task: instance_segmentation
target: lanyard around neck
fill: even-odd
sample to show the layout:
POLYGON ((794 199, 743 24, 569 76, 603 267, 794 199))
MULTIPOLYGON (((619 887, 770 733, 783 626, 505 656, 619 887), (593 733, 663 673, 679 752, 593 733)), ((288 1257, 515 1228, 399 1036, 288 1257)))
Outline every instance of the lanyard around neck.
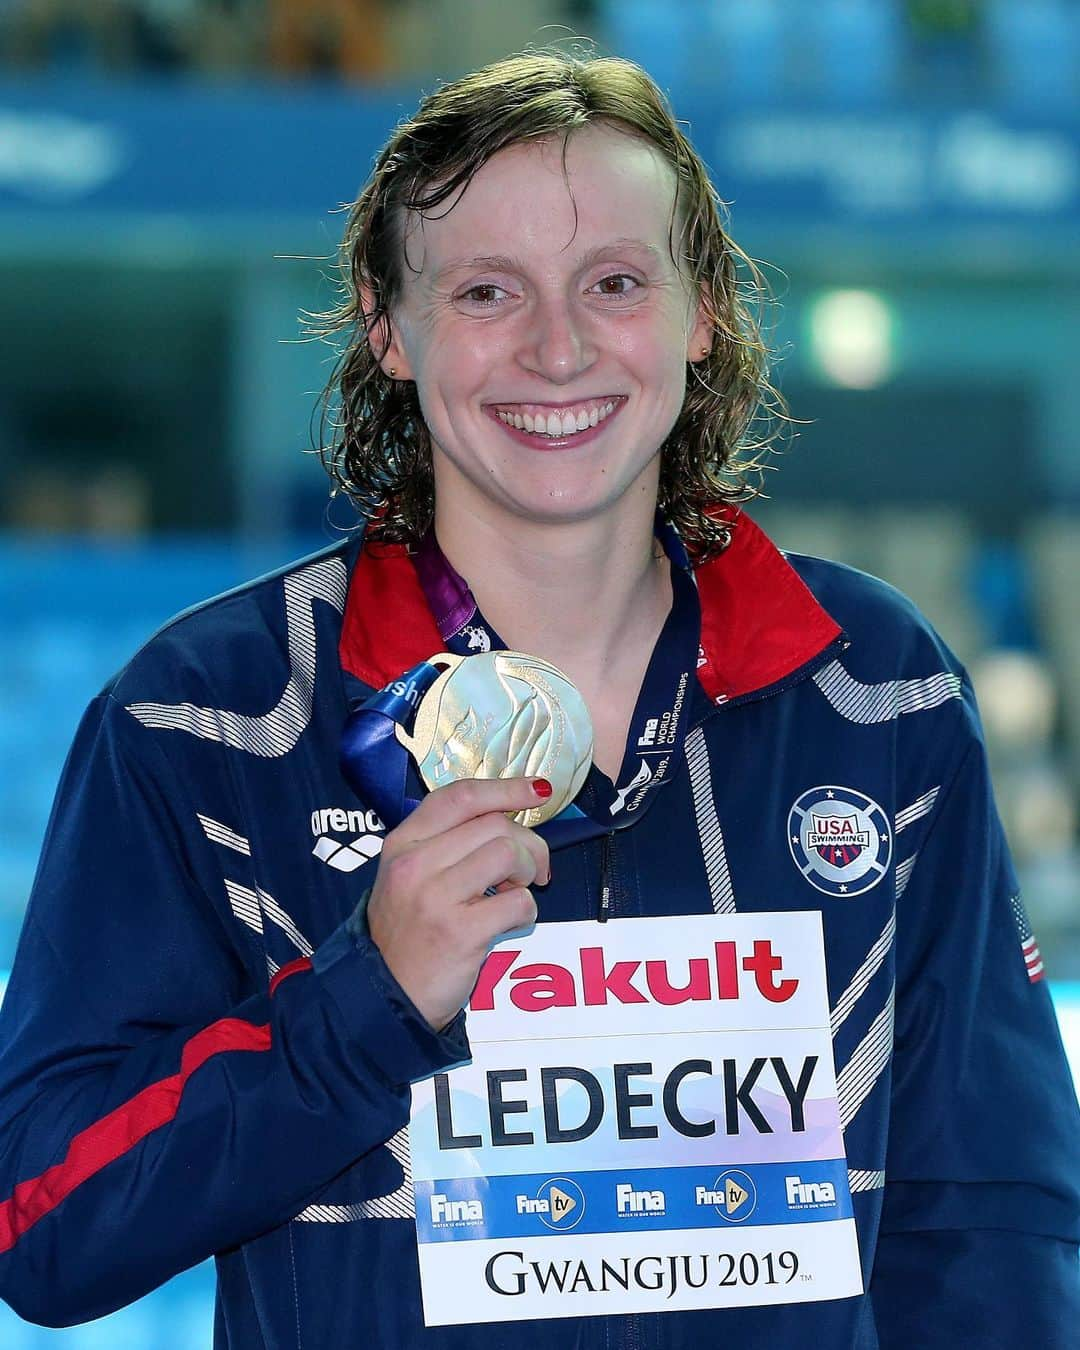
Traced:
MULTIPOLYGON (((644 677, 633 714, 621 769, 614 784, 593 766, 577 801, 537 830, 554 849, 630 826, 644 815, 659 788, 671 780, 682 760, 700 640, 700 608, 695 581, 684 547, 672 527, 657 516, 657 534, 671 563, 672 605, 644 677)), ((396 721, 409 725, 422 696, 438 677, 439 669, 424 661, 363 702, 349 717, 342 740, 342 770, 363 801, 371 804, 391 829, 415 807, 424 794, 416 770, 393 732, 396 721)), ((416 573, 447 651, 463 656, 491 650, 506 650, 506 644, 483 616, 469 586, 444 555, 431 530, 413 557, 416 573)))

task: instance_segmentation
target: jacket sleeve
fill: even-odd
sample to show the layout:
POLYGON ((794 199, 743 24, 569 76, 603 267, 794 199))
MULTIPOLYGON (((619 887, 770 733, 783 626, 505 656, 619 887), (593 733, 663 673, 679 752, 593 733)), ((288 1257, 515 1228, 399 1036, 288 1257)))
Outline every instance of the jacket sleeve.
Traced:
POLYGON ((218 909, 198 881, 194 839, 183 831, 176 770, 125 709, 104 694, 86 714, 64 772, 0 1020, 0 1293, 22 1317, 54 1327, 98 1317, 139 1297, 180 1270, 273 1228, 295 1216, 328 1181, 397 1131, 408 1118, 409 1083, 468 1056, 460 1020, 442 1035, 433 1034, 394 981, 371 942, 340 928, 313 955, 282 969, 269 990, 259 990, 218 909))
POLYGON ((907 887, 897 899, 897 975, 891 1118, 882 1219, 871 1292, 882 1350, 945 1350, 961 1344, 996 1350, 1031 1344, 1050 1350, 1073 1347, 1080 1313, 1077 1241, 1080 1234, 1080 1116, 1038 953, 994 804, 978 716, 970 687, 965 680, 959 727, 949 758, 954 770, 941 786, 923 834, 903 850, 917 849, 907 887))

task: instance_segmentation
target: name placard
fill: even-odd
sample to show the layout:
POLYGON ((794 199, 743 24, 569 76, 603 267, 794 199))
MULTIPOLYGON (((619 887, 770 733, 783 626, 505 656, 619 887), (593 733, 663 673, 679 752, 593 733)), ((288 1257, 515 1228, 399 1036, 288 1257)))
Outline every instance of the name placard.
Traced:
POLYGON ((527 937, 507 939, 489 953, 468 1007, 472 1062, 414 1085, 410 1135, 425 1322, 430 1325, 810 1301, 861 1294, 862 1284, 836 1095, 820 914, 811 912, 636 919, 537 926, 527 937))

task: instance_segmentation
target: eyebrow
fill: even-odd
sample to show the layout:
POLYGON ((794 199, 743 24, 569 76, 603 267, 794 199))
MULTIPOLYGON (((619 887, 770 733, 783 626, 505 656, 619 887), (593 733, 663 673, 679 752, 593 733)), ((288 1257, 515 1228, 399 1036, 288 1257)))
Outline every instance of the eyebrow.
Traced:
MULTIPOLYGON (((488 268, 507 271, 526 271, 525 263, 509 255, 484 255, 451 261, 438 271, 433 280, 438 281, 456 272, 476 268, 488 268)), ((626 247, 631 247, 648 254, 653 261, 660 261, 662 255, 654 246, 642 240, 622 237, 591 248, 580 259, 578 265, 580 269, 585 269, 602 256, 626 247)))

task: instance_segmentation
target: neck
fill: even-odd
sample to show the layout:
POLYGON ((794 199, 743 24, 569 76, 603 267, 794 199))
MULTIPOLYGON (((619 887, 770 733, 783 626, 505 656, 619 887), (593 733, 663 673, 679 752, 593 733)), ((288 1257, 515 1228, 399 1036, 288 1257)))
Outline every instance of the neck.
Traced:
POLYGON ((436 511, 436 535, 449 561, 467 581, 483 614, 511 648, 546 658, 577 679, 589 683, 629 651, 650 651, 672 602, 667 561, 653 535, 653 509, 651 501, 634 522, 589 521, 541 527, 527 522, 510 531, 504 521, 491 522, 472 516, 459 523, 451 513, 436 511))

